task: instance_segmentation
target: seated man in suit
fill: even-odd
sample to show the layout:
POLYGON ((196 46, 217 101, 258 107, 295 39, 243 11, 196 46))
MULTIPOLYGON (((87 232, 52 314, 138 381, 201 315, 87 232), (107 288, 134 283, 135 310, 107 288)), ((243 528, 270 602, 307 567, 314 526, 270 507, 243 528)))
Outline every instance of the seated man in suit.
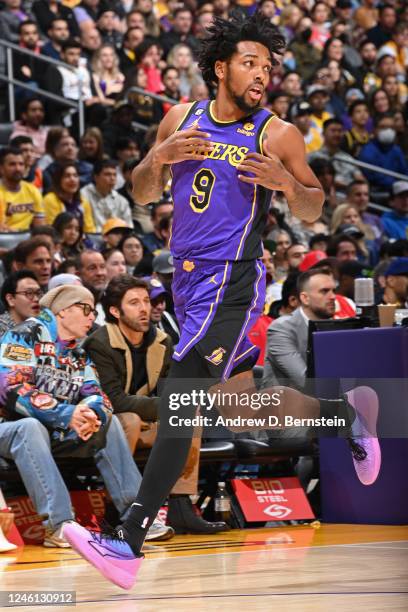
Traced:
POLYGON ((324 320, 333 318, 335 311, 335 281, 331 271, 326 268, 309 269, 298 278, 298 290, 300 305, 292 314, 284 316, 272 322, 268 329, 263 386, 269 387, 284 381, 288 385, 303 391, 306 381, 306 371, 307 367, 306 358, 308 339, 308 320, 324 320))

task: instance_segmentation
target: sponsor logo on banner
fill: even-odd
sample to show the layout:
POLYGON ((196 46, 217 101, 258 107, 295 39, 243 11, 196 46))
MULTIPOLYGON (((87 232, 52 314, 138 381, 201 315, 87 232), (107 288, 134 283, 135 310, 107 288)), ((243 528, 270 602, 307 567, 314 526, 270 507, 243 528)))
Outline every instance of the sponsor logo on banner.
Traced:
MULTIPOLYGON (((7 503, 14 515, 14 521, 17 528, 23 539, 26 544, 42 544, 44 537, 44 527, 41 521, 45 518, 38 515, 30 498, 25 496, 7 499, 7 503)), ((77 521, 85 527, 95 529, 95 519, 99 520, 104 517, 105 509, 105 494, 103 490, 96 491, 71 491, 70 495, 75 516, 77 521)))
POLYGON ((288 520, 313 519, 314 515, 303 489, 297 477, 276 479, 237 479, 230 481, 245 518, 249 522, 262 522, 288 520))

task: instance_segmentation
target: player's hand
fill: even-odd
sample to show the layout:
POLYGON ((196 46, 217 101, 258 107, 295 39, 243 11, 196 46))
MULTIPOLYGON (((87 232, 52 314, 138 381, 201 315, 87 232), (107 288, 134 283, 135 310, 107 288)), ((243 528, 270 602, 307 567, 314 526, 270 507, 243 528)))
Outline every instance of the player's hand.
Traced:
POLYGON ((238 178, 242 181, 251 184, 258 184, 268 189, 285 192, 293 189, 294 178, 286 169, 282 162, 276 155, 266 156, 256 153, 249 153, 241 163, 237 166, 238 174, 238 178), (252 174, 250 176, 244 175, 243 172, 252 174))
POLYGON ((176 132, 170 136, 164 141, 156 147, 156 154, 158 161, 162 164, 171 164, 189 160, 201 160, 205 159, 207 154, 213 150, 213 145, 208 139, 211 135, 195 128, 192 128, 176 132))

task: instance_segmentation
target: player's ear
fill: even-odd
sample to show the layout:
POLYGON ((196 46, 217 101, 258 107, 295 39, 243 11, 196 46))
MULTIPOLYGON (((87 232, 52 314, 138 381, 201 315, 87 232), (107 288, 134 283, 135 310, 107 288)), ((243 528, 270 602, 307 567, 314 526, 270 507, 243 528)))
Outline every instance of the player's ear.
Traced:
POLYGON ((218 59, 215 63, 214 67, 214 71, 218 79, 221 80, 225 78, 226 64, 226 62, 219 60, 218 59))

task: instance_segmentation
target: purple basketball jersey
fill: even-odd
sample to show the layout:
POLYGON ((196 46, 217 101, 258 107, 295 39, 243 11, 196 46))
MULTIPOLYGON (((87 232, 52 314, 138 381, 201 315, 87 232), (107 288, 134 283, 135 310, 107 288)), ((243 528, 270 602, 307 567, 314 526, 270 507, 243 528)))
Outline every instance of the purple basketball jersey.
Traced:
POLYGON ((275 115, 262 108, 241 120, 229 122, 218 122, 212 114, 213 102, 201 101, 192 106, 179 126, 179 130, 195 127, 209 134, 215 149, 202 161, 185 161, 172 165, 172 193, 174 204, 174 215, 170 248, 174 256, 179 259, 222 261, 252 260, 262 256, 261 236, 270 199, 270 192, 262 187, 245 183, 238 179, 237 167, 249 152, 262 152, 262 135, 266 126, 275 115))

